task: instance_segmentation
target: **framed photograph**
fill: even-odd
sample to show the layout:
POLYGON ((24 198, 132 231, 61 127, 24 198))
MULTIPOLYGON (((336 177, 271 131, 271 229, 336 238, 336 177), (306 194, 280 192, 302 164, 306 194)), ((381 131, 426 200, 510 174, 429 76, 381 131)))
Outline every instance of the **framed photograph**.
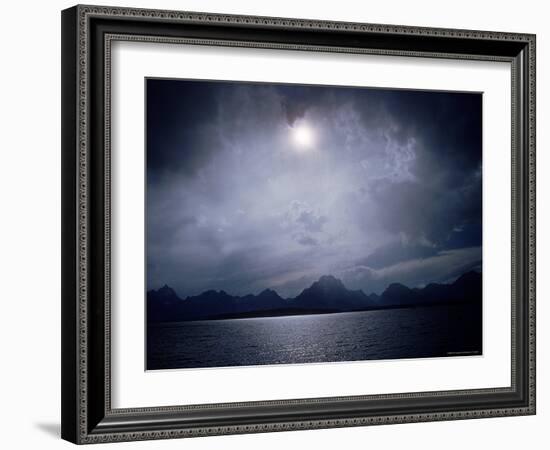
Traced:
POLYGON ((76 6, 62 12, 62 279, 62 437, 76 444, 535 414, 535 35, 90 6, 76 6))

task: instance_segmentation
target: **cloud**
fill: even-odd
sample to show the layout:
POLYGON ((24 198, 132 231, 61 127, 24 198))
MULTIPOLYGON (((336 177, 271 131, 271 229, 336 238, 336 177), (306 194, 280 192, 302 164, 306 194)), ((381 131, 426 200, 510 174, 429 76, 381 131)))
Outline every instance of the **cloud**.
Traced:
POLYGON ((378 248, 360 262, 363 265, 376 269, 391 266, 398 263, 418 259, 423 259, 434 256, 438 254, 438 249, 425 240, 420 240, 416 242, 408 242, 405 238, 390 243, 378 248))
POLYGON ((285 114, 288 125, 292 127, 297 120, 303 117, 308 106, 305 102, 301 101, 296 101, 288 98, 281 101, 285 114))
POLYGON ((309 235, 301 233, 298 233, 295 237, 296 240, 299 244, 307 246, 316 246, 318 245, 318 241, 313 237, 309 235))
POLYGON ((439 252, 434 255, 425 258, 411 259, 377 269, 363 265, 355 265, 342 270, 338 274, 347 286, 354 289, 361 289, 367 293, 373 292, 380 293, 390 284, 397 281, 410 287, 423 286, 431 282, 448 282, 452 281, 465 272, 475 269, 481 269, 481 247, 473 247, 439 252))
POLYGON ((415 286, 481 259, 481 96, 477 94, 265 84, 171 80, 147 80, 147 282, 150 289, 169 283, 180 295, 193 295, 208 289, 222 289, 234 294, 244 294, 276 286, 288 292, 303 289, 313 277, 329 273, 347 276, 352 286, 379 287, 391 279, 415 286), (315 146, 308 152, 298 152, 291 138, 291 127, 296 120, 304 121, 315 136, 315 146))
POLYGON ((302 224, 307 231, 316 232, 321 232, 325 223, 329 220, 324 216, 318 215, 312 211, 302 211, 298 217, 297 221, 302 224))
POLYGON ((325 239, 329 242, 332 237, 323 232, 324 225, 328 222, 328 218, 319 212, 312 209, 306 202, 302 202, 294 199, 289 205, 287 209, 282 216, 281 225, 283 229, 290 231, 294 241, 303 246, 318 246, 320 243, 320 239, 325 239))
POLYGON ((315 233, 322 232, 324 224, 328 221, 327 217, 318 211, 314 211, 306 202, 302 202, 294 199, 290 204, 284 216, 283 223, 284 226, 295 226, 304 230, 315 233))
POLYGON ((313 282, 317 281, 322 274, 320 273, 313 272, 305 275, 294 277, 296 278, 286 279, 280 280, 276 283, 273 286, 279 294, 284 298, 292 298, 298 295, 305 287, 309 287, 313 282))

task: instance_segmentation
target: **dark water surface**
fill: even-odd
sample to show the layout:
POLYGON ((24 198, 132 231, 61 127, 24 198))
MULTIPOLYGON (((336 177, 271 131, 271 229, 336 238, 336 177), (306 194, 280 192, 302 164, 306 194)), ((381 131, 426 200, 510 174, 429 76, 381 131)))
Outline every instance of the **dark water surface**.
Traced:
POLYGON ((147 370, 162 369, 260 365, 412 358, 481 354, 482 350, 481 325, 481 310, 477 304, 462 304, 331 314, 294 316, 151 324, 147 331, 147 370))

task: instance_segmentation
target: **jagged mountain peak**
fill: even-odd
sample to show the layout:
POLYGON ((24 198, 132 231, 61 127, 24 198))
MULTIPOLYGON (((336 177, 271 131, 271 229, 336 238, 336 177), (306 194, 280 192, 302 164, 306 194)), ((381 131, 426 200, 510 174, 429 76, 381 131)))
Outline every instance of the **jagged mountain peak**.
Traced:
POLYGON ((443 284, 431 283, 422 288, 410 288, 400 283, 391 283, 381 295, 367 295, 361 290, 348 290, 343 282, 332 275, 323 275, 294 298, 284 299, 273 289, 265 289, 257 295, 234 296, 224 291, 209 290, 195 296, 189 297, 182 301, 171 287, 165 285, 157 290, 151 290, 147 293, 148 303, 148 320, 157 321, 191 320, 233 317, 254 317, 263 315, 310 314, 336 312, 349 312, 373 309, 430 305, 454 302, 481 302, 481 273, 472 271, 461 275, 453 284, 443 284))
POLYGON ((319 278, 319 280, 313 283, 310 288, 318 287, 324 289, 334 289, 347 290, 342 281, 339 279, 331 275, 324 275, 319 278))
POLYGON ((273 297, 280 298, 279 294, 274 290, 269 288, 267 288, 258 294, 258 297, 273 297))
POLYGON ((342 283, 340 279, 337 278, 332 275, 323 275, 319 278, 318 282, 321 283, 342 283))
POLYGON ((348 290, 341 280, 331 275, 323 275, 308 288, 304 289, 293 301, 312 307, 321 306, 329 309, 338 310, 343 310, 347 309, 352 310, 368 306, 369 299, 361 290, 357 291, 348 290))
POLYGON ((471 283, 475 283, 480 281, 482 277, 482 273, 478 272, 472 270, 463 274, 459 277, 457 279, 453 284, 455 285, 460 284, 471 283))
POLYGON ((403 284, 398 282, 395 282, 388 285, 387 289, 409 289, 408 287, 403 284))
POLYGON ((175 293, 174 289, 173 289, 169 286, 166 284, 163 285, 163 286, 159 288, 156 292, 159 293, 165 293, 170 294, 175 293))

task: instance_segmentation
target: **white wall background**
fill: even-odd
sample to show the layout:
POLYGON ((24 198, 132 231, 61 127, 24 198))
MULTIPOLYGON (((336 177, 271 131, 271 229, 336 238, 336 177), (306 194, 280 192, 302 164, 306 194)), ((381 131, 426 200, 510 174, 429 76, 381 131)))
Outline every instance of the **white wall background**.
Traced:
MULTIPOLYGON (((70 1, 55 0, 47 2, 32 1, 4 4, 2 8, 0 90, 1 131, 0 136, 0 263, 1 284, 0 343, 1 354, 0 388, 0 445, 4 448, 67 448, 71 445, 59 439, 60 368, 60 10, 73 5, 70 1)), ((550 79, 549 32, 545 2, 526 0, 521 2, 464 0, 457 2, 390 0, 370 3, 347 0, 329 2, 285 0, 256 2, 252 0, 158 0, 107 1, 111 5, 368 22, 537 33, 538 65, 538 278, 538 416, 278 433, 119 444, 117 448, 165 448, 214 449, 296 448, 303 447, 388 448, 457 449, 490 447, 504 449, 526 446, 541 448, 548 439, 545 425, 550 423, 550 390, 546 384, 550 355, 546 342, 550 341, 550 310, 545 301, 550 293, 550 285, 545 278, 550 269, 550 206, 544 195, 550 188, 550 177, 544 178, 550 162, 546 149, 550 144, 546 123, 550 120, 550 89, 545 80, 550 79)))

